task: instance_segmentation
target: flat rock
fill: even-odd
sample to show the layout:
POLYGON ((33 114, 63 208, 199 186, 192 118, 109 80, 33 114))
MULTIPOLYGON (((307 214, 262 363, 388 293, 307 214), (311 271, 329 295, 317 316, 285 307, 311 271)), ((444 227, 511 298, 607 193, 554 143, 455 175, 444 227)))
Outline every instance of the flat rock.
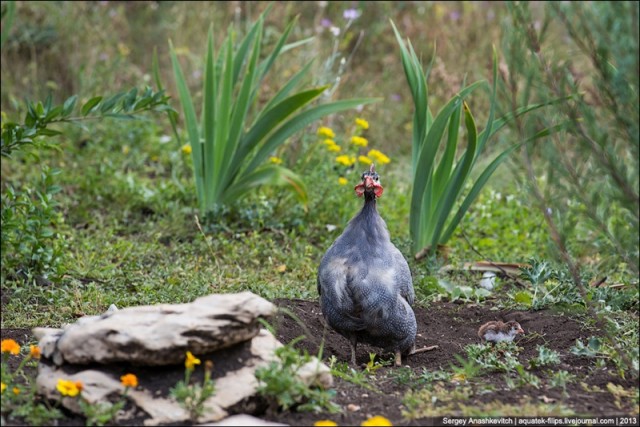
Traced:
POLYGON ((250 415, 244 414, 239 414, 237 415, 231 416, 221 421, 213 423, 199 424, 199 426, 288 426, 288 425, 260 419, 250 415))
POLYGON ((191 303, 130 307, 107 312, 99 316, 87 316, 62 329, 35 328, 33 333, 39 337, 43 355, 57 365, 126 362, 148 366, 171 365, 183 362, 186 350, 198 354, 213 352, 249 340, 257 335, 260 329, 259 319, 271 317, 275 312, 275 305, 249 291, 235 294, 215 294, 199 298, 191 303))

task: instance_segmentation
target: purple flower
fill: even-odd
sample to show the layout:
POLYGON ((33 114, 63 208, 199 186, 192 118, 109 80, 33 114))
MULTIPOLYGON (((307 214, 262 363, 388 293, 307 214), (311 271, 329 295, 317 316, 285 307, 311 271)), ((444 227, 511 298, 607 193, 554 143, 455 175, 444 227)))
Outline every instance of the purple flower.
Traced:
POLYGON ((320 25, 323 27, 327 28, 331 27, 332 23, 331 20, 327 19, 328 18, 324 18, 320 21, 320 25))
POLYGON ((358 18, 361 14, 362 13, 358 10, 351 8, 352 9, 348 9, 343 12, 343 17, 348 20, 354 20, 358 18))
POLYGON ((396 102, 401 100, 401 96, 398 94, 394 93, 392 94, 391 95, 391 99, 396 102))
POLYGON ((459 11, 453 10, 455 11, 450 12, 449 16, 452 21, 456 21, 460 19, 461 15, 459 11))

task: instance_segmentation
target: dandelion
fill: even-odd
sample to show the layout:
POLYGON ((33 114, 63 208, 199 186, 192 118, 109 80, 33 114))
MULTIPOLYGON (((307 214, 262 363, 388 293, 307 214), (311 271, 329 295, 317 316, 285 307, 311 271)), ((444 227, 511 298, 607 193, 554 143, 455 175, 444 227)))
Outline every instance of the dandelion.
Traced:
POLYGON ((14 395, 18 395, 22 392, 21 391, 18 387, 14 387, 12 390, 14 394, 14 395))
POLYGON ((83 387, 81 382, 74 382, 67 380, 59 379, 56 387, 59 392, 64 396, 68 396, 73 397, 77 396, 81 391, 83 387))
POLYGON ((185 154, 191 154, 192 150, 192 148, 190 144, 184 144, 181 148, 182 152, 185 154))
POLYGON ((362 155, 361 154, 358 158, 358 161, 366 165, 370 165, 372 162, 370 158, 366 156, 362 155))
POLYGON ((197 365, 201 364, 201 363, 200 359, 196 358, 190 351, 187 351, 186 354, 185 367, 189 370, 193 370, 195 365, 197 365))
POLYGON ((317 129, 317 135, 322 136, 328 138, 335 138, 335 134, 332 129, 323 126, 317 129))
POLYGON ((325 426, 337 426, 339 425, 335 422, 331 420, 319 420, 314 423, 314 426, 322 427, 325 426))
POLYGON ((7 387, 8 386, 4 383, 0 383, 1 384, 0 387, 0 393, 4 393, 4 392, 7 387))
POLYGON ((374 149, 372 149, 368 152, 367 156, 374 159, 377 163, 382 164, 386 164, 390 163, 390 158, 378 150, 374 149))
POLYGON ((275 156, 271 156, 269 159, 270 162, 277 165, 282 164, 283 160, 280 158, 275 156))
POLYGON ((390 422, 390 420, 382 416, 375 416, 366 420, 361 423, 361 426, 390 426, 394 425, 390 422))
POLYGON ((30 355, 32 358, 39 359, 41 355, 41 351, 38 345, 30 345, 30 355))
POLYGON ((20 351, 20 346, 15 340, 11 339, 3 339, 0 344, 2 353, 10 353, 14 355, 18 355, 20 351))
POLYGON ((360 118, 356 118, 355 121, 356 126, 357 126, 360 128, 365 130, 369 128, 369 124, 367 120, 360 118))
POLYGON ((358 146, 365 147, 368 145, 368 141, 366 138, 358 136, 353 136, 352 138, 351 136, 351 141, 354 145, 358 146))
POLYGON ((343 177, 339 177, 338 179, 338 183, 341 185, 345 185, 349 182, 348 181, 347 179, 343 177))
POLYGON ((337 152, 341 151, 341 147, 336 144, 334 140, 330 139, 326 139, 322 142, 327 146, 328 151, 333 152, 337 152))
POLYGON ((354 164, 356 160, 354 156, 342 155, 335 158, 336 162, 343 165, 348 167, 353 165, 354 164))
POLYGON ((120 377, 121 383, 124 387, 129 387, 134 388, 138 386, 138 380, 136 376, 137 375, 131 374, 130 373, 120 377))

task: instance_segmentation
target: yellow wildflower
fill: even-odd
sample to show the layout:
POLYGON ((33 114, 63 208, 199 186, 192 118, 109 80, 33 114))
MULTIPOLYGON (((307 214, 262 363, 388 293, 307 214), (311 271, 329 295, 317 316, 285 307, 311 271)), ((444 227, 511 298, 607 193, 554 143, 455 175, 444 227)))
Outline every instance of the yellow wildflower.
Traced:
POLYGON ((19 395, 21 391, 18 387, 14 387, 12 390, 14 394, 15 395, 19 395))
POLYGON ((356 160, 354 156, 342 155, 335 158, 336 162, 345 166, 352 166, 355 162, 356 160))
POLYGON ((328 147, 328 151, 333 152, 339 152, 341 151, 341 147, 336 144, 329 146, 328 147))
POLYGON ((191 154, 192 150, 192 148, 190 144, 184 144, 181 149, 184 154, 191 154))
POLYGON ((59 379, 56 388, 63 396, 67 396, 74 397, 78 395, 82 389, 82 383, 78 382, 74 382, 67 380, 59 379))
POLYGON ((319 128, 318 127, 317 133, 319 136, 323 136, 329 138, 334 138, 335 136, 335 134, 332 129, 323 126, 319 128))
POLYGON ((359 127, 365 130, 369 128, 369 124, 367 120, 360 118, 356 118, 355 120, 355 124, 359 127))
POLYGON ((360 162, 366 165, 370 165, 372 162, 370 158, 366 156, 360 155, 358 158, 359 162, 360 162))
POLYGON ((275 156, 271 156, 269 159, 271 163, 278 165, 282 163, 284 161, 280 158, 275 156))
POLYGON ((186 354, 185 367, 190 370, 193 370, 195 365, 197 365, 201 364, 201 360, 197 358, 189 351, 188 350, 186 354))
POLYGON ((338 179, 338 183, 341 185, 345 185, 349 182, 348 181, 347 179, 343 177, 339 177, 338 179))
POLYGON ((7 386, 4 382, 0 383, 1 384, 0 389, 1 390, 0 393, 4 393, 4 392, 7 387, 7 386))
POLYGON ((337 426, 339 425, 335 422, 330 420, 319 420, 314 423, 314 426, 320 427, 329 426, 337 426))
POLYGON ((30 353, 31 357, 38 359, 41 355, 41 351, 38 345, 30 345, 30 353))
POLYGON ((129 154, 130 151, 130 147, 128 145, 124 145, 122 148, 122 153, 126 155, 129 154))
POLYGON ((388 157, 384 154, 378 150, 374 149, 372 149, 368 152, 367 156, 374 159, 376 163, 381 164, 388 164, 390 161, 389 157, 388 157))
POLYGON ((361 426, 392 426, 393 424, 386 418, 382 416, 375 416, 366 420, 361 423, 361 426))
POLYGON ((4 353, 10 353, 14 355, 18 355, 20 351, 20 346, 15 340, 11 339, 5 339, 0 342, 1 348, 1 352, 4 353))
POLYGON ((118 43, 118 49, 119 53, 123 56, 127 56, 130 54, 130 50, 129 47, 122 43, 118 43))
POLYGON ((121 383, 124 387, 130 387, 134 388, 138 386, 138 380, 136 376, 137 375, 131 374, 130 373, 120 377, 121 383))
POLYGON ((368 145, 368 141, 366 138, 358 136, 353 136, 352 138, 351 136, 351 141, 354 145, 358 146, 365 147, 368 145))

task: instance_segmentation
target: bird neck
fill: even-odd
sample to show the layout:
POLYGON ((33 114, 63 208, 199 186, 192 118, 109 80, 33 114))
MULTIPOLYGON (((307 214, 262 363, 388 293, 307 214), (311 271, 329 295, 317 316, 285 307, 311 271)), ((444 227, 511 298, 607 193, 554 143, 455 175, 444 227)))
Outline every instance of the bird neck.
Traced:
POLYGON ((363 209, 362 207, 362 212, 365 213, 377 213, 376 200, 376 195, 371 192, 368 191, 364 193, 364 200, 365 198, 363 209))

